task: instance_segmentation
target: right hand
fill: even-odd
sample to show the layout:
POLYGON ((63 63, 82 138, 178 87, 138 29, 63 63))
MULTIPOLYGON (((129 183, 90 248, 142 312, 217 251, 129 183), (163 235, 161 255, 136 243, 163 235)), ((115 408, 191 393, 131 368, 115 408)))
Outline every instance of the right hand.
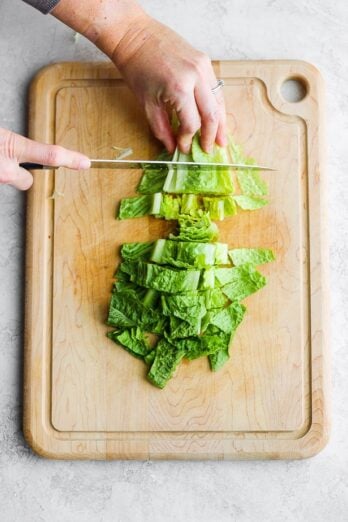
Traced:
POLYGON ((201 146, 208 153, 215 142, 221 146, 226 145, 226 114, 222 90, 214 96, 211 90, 216 84, 217 80, 210 59, 205 55, 197 50, 172 30, 148 16, 135 0, 61 0, 52 11, 53 15, 88 38, 113 60, 136 95, 145 111, 154 135, 165 145, 169 152, 173 152, 177 144, 182 152, 188 152, 191 146, 192 138, 196 131, 201 127, 201 146), (176 137, 172 131, 167 112, 168 106, 176 111, 180 125, 176 137))
POLYGON ((5 129, 0 128, 0 183, 12 185, 20 190, 28 190, 34 181, 31 173, 18 165, 22 162, 29 162, 52 166, 64 166, 73 169, 86 169, 90 167, 90 161, 88 157, 78 152, 72 151, 57 145, 51 145, 39 143, 21 136, 5 129))
POLYGON ((226 114, 222 90, 214 96, 211 89, 218 83, 210 60, 206 55, 196 50, 171 29, 147 16, 143 16, 137 23, 132 24, 115 49, 112 58, 144 108, 154 135, 163 142, 169 152, 173 152, 177 144, 183 153, 189 153, 193 137, 197 130, 201 128, 201 146, 206 152, 210 152, 215 142, 222 146, 226 146, 226 114), (167 112, 168 106, 175 111, 179 121, 177 137, 173 133, 167 112))

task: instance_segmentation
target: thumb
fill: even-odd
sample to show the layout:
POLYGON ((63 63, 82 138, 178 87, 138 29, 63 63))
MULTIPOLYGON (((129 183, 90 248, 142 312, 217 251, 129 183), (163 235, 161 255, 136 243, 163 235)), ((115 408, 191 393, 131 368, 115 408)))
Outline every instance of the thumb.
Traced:
POLYGON ((28 171, 23 168, 19 167, 15 161, 11 160, 7 160, 5 161, 0 161, 0 183, 11 185, 16 188, 20 190, 26 190, 30 188, 33 182, 33 177, 28 171))
POLYGON ((51 166, 63 166, 74 169, 88 169, 92 163, 86 155, 67 149, 58 145, 43 144, 26 138, 16 134, 13 143, 13 156, 20 162, 26 161, 51 166))

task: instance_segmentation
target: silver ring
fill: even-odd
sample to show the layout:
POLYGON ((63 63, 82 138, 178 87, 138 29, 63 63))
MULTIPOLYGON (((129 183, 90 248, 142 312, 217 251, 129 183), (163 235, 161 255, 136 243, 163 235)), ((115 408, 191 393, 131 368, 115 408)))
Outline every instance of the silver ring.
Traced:
POLYGON ((214 86, 211 90, 212 93, 215 94, 224 86, 224 80, 220 79, 217 82, 216 86, 214 86))

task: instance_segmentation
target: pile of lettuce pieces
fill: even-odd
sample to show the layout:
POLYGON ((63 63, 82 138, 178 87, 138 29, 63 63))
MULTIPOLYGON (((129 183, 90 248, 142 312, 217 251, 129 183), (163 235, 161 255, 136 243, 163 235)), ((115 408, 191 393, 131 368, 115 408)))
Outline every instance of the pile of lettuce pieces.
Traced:
MULTIPOLYGON (((138 188, 139 196, 122 199, 118 213, 118 219, 129 219, 148 215, 169 220, 177 220, 177 230, 167 238, 146 242, 124 243, 121 249, 122 261, 117 269, 107 323, 114 328, 107 336, 133 355, 143 360, 148 368, 147 378, 158 387, 163 389, 184 357, 189 360, 207 355, 213 372, 219 370, 229 360, 229 348, 237 328, 243 319, 246 308, 240 301, 265 286, 267 280, 255 267, 274 260, 273 251, 265 248, 229 248, 227 244, 218 242, 218 228, 214 220, 222 220, 242 210, 256 210, 266 204, 267 185, 256 169, 241 169, 232 174, 230 169, 179 166, 180 168, 144 165, 144 172, 138 188), (236 194, 235 185, 240 189, 236 194)), ((184 161, 225 163, 230 162, 252 164, 253 160, 244 157, 240 148, 232 143, 226 149, 216 146, 210 155, 200 148, 198 133, 194 138, 190 155, 175 151, 172 158, 166 153, 160 154, 159 159, 184 161)))

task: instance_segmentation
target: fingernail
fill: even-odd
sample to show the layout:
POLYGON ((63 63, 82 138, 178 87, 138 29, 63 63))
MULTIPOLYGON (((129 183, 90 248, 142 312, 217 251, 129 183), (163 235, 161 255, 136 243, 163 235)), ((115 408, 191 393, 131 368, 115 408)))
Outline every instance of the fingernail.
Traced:
POLYGON ((89 169, 91 165, 91 161, 87 158, 83 158, 80 162, 79 165, 79 169, 89 169))
POLYGON ((190 151, 190 144, 188 143, 182 143, 181 145, 181 149, 183 153, 188 154, 190 151))

